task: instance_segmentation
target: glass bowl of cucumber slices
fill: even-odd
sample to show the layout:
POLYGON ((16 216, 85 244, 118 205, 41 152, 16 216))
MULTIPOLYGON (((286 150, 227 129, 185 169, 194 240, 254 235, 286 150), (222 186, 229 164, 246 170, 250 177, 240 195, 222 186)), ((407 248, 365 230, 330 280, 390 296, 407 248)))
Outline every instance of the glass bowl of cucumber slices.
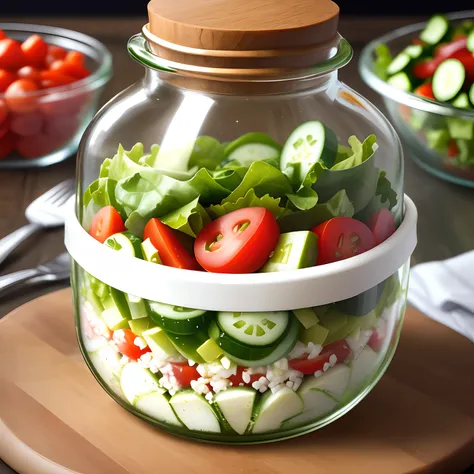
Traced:
MULTIPOLYGON (((319 429, 348 412, 373 388, 387 368, 396 348, 405 310, 410 256, 416 244, 416 208, 403 193, 403 158, 400 142, 392 126, 373 105, 338 80, 338 70, 352 58, 351 46, 335 31, 315 48, 304 67, 301 47, 280 56, 296 54, 299 67, 275 68, 276 49, 259 50, 257 70, 246 50, 229 60, 229 50, 202 50, 173 46, 179 53, 172 62, 171 38, 158 39, 147 24, 143 33, 129 39, 130 56, 145 67, 145 77, 106 103, 90 124, 79 146, 75 213, 66 220, 66 245, 73 259, 72 281, 78 339, 86 364, 107 393, 128 411, 152 425, 179 436, 216 443, 251 444, 291 438, 319 429), (210 67, 209 58, 220 54, 217 68, 210 67)), ((256 0, 254 12, 261 12, 263 27, 289 2, 275 2, 273 16, 256 0)), ((152 0, 148 10, 164 12, 170 3, 152 0)), ((189 3, 191 13, 206 7, 207 2, 189 3)), ((234 2, 221 0, 223 6, 234 9, 234 2)), ((338 10, 331 1, 326 8, 338 10)))
POLYGON ((365 82, 383 96, 386 109, 399 132, 410 148, 412 157, 417 164, 434 175, 458 184, 474 188, 474 10, 447 15, 435 15, 426 22, 407 26, 393 31, 374 40, 365 47, 360 57, 359 70, 365 82))

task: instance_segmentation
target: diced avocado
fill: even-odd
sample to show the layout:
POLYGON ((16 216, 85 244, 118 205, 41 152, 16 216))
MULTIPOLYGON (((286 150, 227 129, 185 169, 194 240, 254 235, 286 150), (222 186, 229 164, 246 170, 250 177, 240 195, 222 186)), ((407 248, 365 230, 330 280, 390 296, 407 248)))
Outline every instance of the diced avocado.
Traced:
POLYGON ((176 426, 182 426, 182 425, 176 416, 169 402, 169 397, 164 390, 160 389, 159 390, 143 395, 136 397, 134 405, 139 411, 155 419, 176 426))
POLYGON ((146 317, 147 318, 133 319, 129 320, 128 323, 132 332, 138 336, 142 336, 142 333, 147 330, 154 327, 154 325, 150 318, 146 317))
POLYGON ((124 318, 116 306, 112 306, 105 309, 102 313, 102 317, 104 321, 110 330, 114 331, 120 329, 124 329, 129 327, 128 323, 128 319, 124 318))
POLYGON ((330 307, 328 311, 320 315, 320 325, 324 327, 328 330, 330 334, 342 328, 346 324, 347 320, 347 316, 341 313, 334 308, 330 307))
POLYGON ((304 344, 308 344, 310 341, 314 344, 318 344, 323 345, 329 333, 329 330, 322 326, 317 324, 303 331, 301 335, 301 340, 304 344))
POLYGON ((285 271, 310 267, 316 265, 317 251, 317 236, 313 232, 307 231, 295 231, 281 234, 278 242, 273 254, 264 266, 260 270, 260 272, 270 272, 285 271))
POLYGON ((147 308, 145 302, 142 298, 138 297, 129 294, 125 294, 126 298, 132 319, 147 318, 148 314, 147 308))
MULTIPOLYGON (((169 356, 177 356, 178 353, 174 346, 171 342, 166 334, 162 329, 158 327, 154 327, 154 328, 146 330, 142 332, 142 336, 145 340, 152 353, 156 355, 158 358, 163 359, 167 358, 169 356)), ((133 320, 136 321, 141 321, 139 320, 133 320)))
POLYGON ((296 317, 306 330, 315 325, 320 321, 318 317, 312 308, 304 308, 302 309, 293 310, 293 312, 296 317))
POLYGON ((287 387, 283 387, 274 394, 269 390, 262 396, 256 408, 254 416, 254 425, 252 429, 252 433, 260 433, 272 431, 279 429, 281 424, 286 420, 299 414, 303 411, 303 402, 300 396, 291 389, 287 387))
POLYGON ((98 296, 90 289, 90 288, 86 290, 86 299, 91 305, 96 315, 100 316, 102 313, 104 309, 104 307, 98 296))
POLYGON ((377 353, 372 350, 369 346, 366 346, 360 354, 358 358, 352 361, 350 377, 347 390, 359 389, 360 386, 365 382, 368 377, 372 377, 379 364, 377 353))
POLYGON ((256 391, 250 388, 239 387, 237 388, 230 388, 224 391, 217 393, 214 397, 214 403, 216 403, 225 420, 234 431, 241 435, 245 433, 250 423, 254 404, 256 397, 256 391))
POLYGON ((162 262, 157 249, 152 244, 150 239, 149 238, 147 239, 141 243, 141 248, 144 259, 149 262, 158 264, 162 264, 162 262))
POLYGON ((203 358, 206 363, 210 363, 221 357, 224 353, 220 347, 215 343, 213 339, 209 339, 196 349, 196 352, 203 358))
POLYGON ((179 419, 189 430, 220 433, 221 430, 217 415, 210 404, 202 396, 191 390, 185 390, 177 393, 170 399, 170 403, 174 411, 179 419))
POLYGON ((120 383, 123 393, 128 401, 133 404, 137 401, 138 397, 156 391, 160 390, 157 377, 148 370, 142 367, 137 362, 130 362, 123 367, 120 378, 120 383))
POLYGON ((384 282, 381 283, 351 298, 334 303, 335 308, 342 313, 353 316, 362 316, 373 310, 376 306, 381 297, 384 286, 384 282))
POLYGON ((456 117, 447 117, 446 120, 449 132, 449 133, 453 139, 467 140, 471 140, 474 136, 474 121, 470 120, 463 119, 456 117))

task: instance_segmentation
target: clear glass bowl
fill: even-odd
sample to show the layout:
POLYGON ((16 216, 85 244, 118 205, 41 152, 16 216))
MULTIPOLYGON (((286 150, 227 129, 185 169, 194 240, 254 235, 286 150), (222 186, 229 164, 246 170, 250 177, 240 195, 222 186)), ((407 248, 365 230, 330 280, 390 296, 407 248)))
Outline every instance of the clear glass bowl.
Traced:
POLYGON ((76 152, 82 134, 97 110, 99 97, 105 85, 112 76, 112 61, 111 54, 104 45, 97 40, 87 35, 66 29, 47 26, 16 23, 0 23, 0 27, 9 38, 22 41, 34 34, 40 35, 47 43, 83 53, 86 59, 86 66, 91 72, 90 76, 69 85, 32 92, 23 98, 19 108, 10 110, 6 105, 4 94, 0 93, 0 106, 4 106, 9 110, 5 120, 8 120, 10 129, 16 133, 18 151, 14 151, 0 162, 0 169, 16 169, 48 166, 69 158, 76 152))
MULTIPOLYGON (((391 119, 403 139, 409 146, 413 160, 421 167, 427 171, 445 180, 469 187, 474 187, 474 150, 472 146, 454 148, 449 145, 447 132, 451 123, 462 128, 471 128, 474 121, 474 111, 455 107, 448 103, 443 103, 400 90, 392 86, 376 75, 374 59, 376 47, 380 44, 386 44, 394 56, 417 38, 426 23, 419 23, 397 29, 373 40, 362 51, 359 62, 359 70, 363 79, 370 87, 383 96, 384 103, 391 119)), ((448 19, 455 25, 465 20, 474 18, 474 10, 447 14, 448 19)))
MULTIPOLYGON (((399 140, 392 126, 374 106, 337 79, 337 69, 349 62, 353 51, 342 37, 329 58, 312 68, 277 77, 232 78, 203 73, 198 67, 174 64, 153 54, 141 34, 129 41, 129 54, 146 67, 144 78, 112 99, 93 119, 79 145, 76 210, 66 224, 66 244, 74 263, 72 282, 79 344, 88 366, 107 393, 131 413, 173 434, 204 441, 241 444, 267 442, 294 437, 322 427, 346 413, 368 393, 386 370, 397 344, 405 307, 410 256, 416 243, 416 211, 411 201, 403 195, 403 158, 399 140), (216 210, 209 207, 243 184, 251 165, 204 167, 213 157, 209 144, 218 156, 222 145, 250 132, 268 133, 265 143, 284 143, 293 130, 305 122, 320 120, 334 131, 339 144, 345 144, 353 134, 361 140, 375 133, 378 147, 368 160, 346 169, 321 172, 309 193, 318 192, 318 208, 296 216, 307 218, 305 230, 335 215, 346 215, 363 221, 381 206, 391 211, 397 228, 393 235, 369 251, 342 261, 295 270, 241 274, 212 273, 174 268, 124 254, 122 245, 104 245, 88 234, 94 215, 107 204, 120 210, 135 238, 143 238, 143 225, 154 216, 181 232, 183 246, 216 210), (192 219, 182 219, 183 206, 192 211, 192 219), (207 184, 198 183, 197 172, 207 184), (270 339, 257 339, 271 333, 270 339)), ((278 156, 261 164, 258 178, 244 185, 259 198, 280 192, 281 205, 290 199, 278 190, 291 181, 281 173, 278 156)), ((294 230, 296 212, 279 218, 280 232, 294 230)))

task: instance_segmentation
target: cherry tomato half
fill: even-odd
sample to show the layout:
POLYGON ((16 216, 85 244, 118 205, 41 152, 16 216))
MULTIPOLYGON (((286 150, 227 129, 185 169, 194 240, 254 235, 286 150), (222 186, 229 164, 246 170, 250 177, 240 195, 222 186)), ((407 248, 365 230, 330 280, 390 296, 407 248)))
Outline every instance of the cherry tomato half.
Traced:
POLYGON ((174 376, 181 387, 190 387, 191 381, 199 379, 201 376, 198 372, 195 366, 191 366, 186 362, 184 363, 171 363, 172 368, 171 371, 174 376))
POLYGON ((459 148, 454 140, 450 140, 448 144, 448 148, 447 153, 448 157, 452 158, 457 157, 460 151, 459 148))
POLYGON ((324 222, 311 230, 318 236, 318 254, 317 265, 325 264, 349 258, 367 251, 375 246, 375 240, 369 228, 363 223, 355 219, 344 217, 337 217, 324 222))
POLYGON ((158 251, 164 265, 182 269, 197 270, 201 270, 195 259, 186 249, 182 243, 178 238, 174 230, 164 224, 156 218, 152 218, 145 227, 144 232, 144 240, 149 239, 158 251))
POLYGON ((198 235, 194 244, 194 250, 196 258, 202 267, 209 272, 224 273, 251 273, 259 269, 268 259, 271 253, 275 248, 280 235, 277 221, 268 209, 261 207, 253 207, 236 210, 220 217, 207 225, 198 235))
POLYGON ((21 44, 21 48, 23 52, 26 64, 29 65, 39 67, 43 66, 48 50, 48 46, 44 40, 38 35, 32 35, 21 44))
POLYGON ((97 212, 97 213, 94 217, 89 230, 89 234, 103 244, 107 238, 116 233, 122 232, 126 230, 122 218, 113 206, 106 206, 97 212))
POLYGON ((6 157, 15 149, 16 143, 16 136, 11 132, 7 132, 0 140, 0 159, 2 159, 6 157))
POLYGON ((113 340, 117 346, 118 350, 124 355, 130 359, 135 360, 139 359, 142 355, 150 351, 149 346, 142 349, 134 343, 137 336, 129 329, 120 329, 113 332, 113 340))
POLYGON ((383 343, 385 338, 385 334, 382 334, 379 329, 374 329, 370 338, 368 342, 368 346, 376 352, 380 352, 383 346, 383 343))
POLYGON ((5 99, 10 110, 15 112, 22 113, 30 112, 36 109, 38 104, 38 99, 30 94, 38 90, 38 86, 34 81, 27 79, 18 79, 9 86, 5 92, 5 99))
POLYGON ((373 235, 375 240, 375 244, 378 245, 384 241, 394 233, 396 229, 396 226, 394 218, 391 212, 387 208, 382 208, 375 212, 368 220, 367 224, 373 235))
POLYGON ((15 70, 20 68, 25 65, 25 59, 24 54, 21 48, 20 43, 12 39, 7 38, 0 40, 0 68, 4 69, 15 70))
POLYGON ((16 76, 15 73, 5 69, 0 69, 0 93, 1 93, 5 92, 8 87, 16 80, 16 76))
POLYGON ((335 355, 337 359, 336 363, 340 363, 348 359, 351 354, 351 349, 345 340, 339 340, 325 346, 321 352, 317 357, 310 359, 306 357, 290 360, 288 363, 291 369, 299 371, 306 375, 313 374, 318 371, 323 371, 325 363, 330 363, 330 359, 332 355, 335 355))
POLYGON ((431 83, 425 83, 427 84, 423 84, 414 90, 414 93, 423 97, 424 97, 435 100, 431 83))
POLYGON ((266 374, 260 373, 262 374, 249 374, 250 380, 251 381, 246 382, 244 381, 243 376, 244 368, 238 365, 236 374, 229 377, 229 381, 231 382, 233 387, 237 387, 241 384, 242 384, 246 386, 251 386, 253 382, 258 381, 261 377, 265 375, 266 374))

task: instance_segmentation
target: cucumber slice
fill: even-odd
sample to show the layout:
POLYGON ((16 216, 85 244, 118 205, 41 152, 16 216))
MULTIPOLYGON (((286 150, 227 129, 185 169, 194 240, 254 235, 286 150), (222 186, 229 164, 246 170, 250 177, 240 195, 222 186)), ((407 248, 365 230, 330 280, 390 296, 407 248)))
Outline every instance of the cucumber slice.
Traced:
POLYGON ((304 407, 301 397, 291 389, 287 387, 283 387, 274 394, 269 391, 263 395, 256 409, 254 416, 255 421, 252 429, 252 433, 260 433, 272 431, 279 429, 281 424, 287 419, 296 416, 302 412, 304 407))
POLYGON ((378 354, 367 345, 360 353, 358 358, 352 361, 350 378, 347 390, 359 389, 362 384, 366 382, 368 378, 373 376, 378 365, 378 354))
POLYGON ((288 326, 289 319, 288 312, 285 311, 281 312, 258 312, 254 313, 250 312, 241 313, 237 312, 219 312, 217 315, 217 321, 220 327, 225 333, 239 342, 245 344, 252 346, 267 346, 276 342, 283 334, 288 326))
POLYGON ((264 266, 260 270, 260 272, 268 272, 285 271, 309 267, 316 265, 317 253, 318 249, 317 244, 317 236, 313 232, 307 231, 295 231, 281 234, 278 242, 273 254, 264 266))
POLYGON ((439 65, 434 74, 432 82, 433 92, 436 99, 443 102, 452 100, 461 90, 465 81, 466 73, 464 66, 458 59, 447 59, 439 65))
POLYGON ((116 306, 112 306, 105 309, 102 313, 102 318, 105 323, 110 330, 114 331, 120 329, 125 329, 129 327, 129 319, 124 317, 121 313, 116 306))
POLYGON ((154 247, 149 238, 147 239, 141 243, 141 250, 143 257, 143 259, 149 262, 158 264, 162 264, 161 258, 160 258, 158 250, 154 247))
POLYGON ((123 367, 120 378, 120 382, 123 393, 128 401, 133 404, 137 401, 138 397, 142 396, 151 392, 160 390, 157 377, 152 374, 149 370, 142 367, 137 362, 130 362, 123 367))
POLYGON ((97 374, 100 376, 107 386, 118 389, 118 393, 121 393, 119 379, 122 367, 120 363, 121 358, 121 354, 108 344, 106 346, 88 354, 91 362, 97 374))
POLYGON ((382 284, 377 285, 354 297, 334 303, 334 308, 345 314, 353 316, 362 316, 373 310, 376 306, 381 297, 384 287, 385 282, 380 283, 382 284))
POLYGON ((207 311, 181 307, 179 306, 174 306, 156 302, 149 302, 150 316, 155 323, 170 333, 181 335, 190 335, 201 329, 206 328, 208 324, 207 318, 204 317, 207 311))
POLYGON ((220 433, 221 430, 217 415, 207 401, 202 396, 191 390, 186 390, 177 393, 170 399, 170 403, 174 411, 179 419, 189 430, 220 433))
MULTIPOLYGON (((270 354, 259 359, 252 359, 254 360, 245 359, 234 356, 227 352, 226 353, 227 357, 239 365, 246 367, 267 366, 287 356, 292 350, 298 341, 300 336, 300 323, 296 318, 292 317, 290 320, 290 325, 289 329, 284 337, 278 345, 273 350, 270 354)), ((209 330, 211 331, 212 324, 209 330)))
POLYGON ((169 402, 169 396, 167 396, 165 391, 160 389, 160 390, 149 393, 138 397, 134 404, 137 409, 144 414, 149 416, 157 420, 177 426, 182 426, 182 425, 176 416, 169 402))
POLYGON ((204 359, 198 354, 197 350, 204 342, 208 340, 208 337, 206 333, 202 331, 198 331, 191 335, 181 335, 173 334, 167 331, 164 331, 173 345, 180 354, 186 358, 191 360, 199 364, 205 363, 204 359))
MULTIPOLYGON (((329 128, 319 121, 309 121, 297 127, 290 135, 285 144, 281 155, 280 168, 283 172, 293 165, 297 165, 298 181, 301 183, 312 168, 318 162, 328 168, 333 165, 337 154, 338 142, 336 134, 329 128)), ((291 173, 295 172, 291 169, 291 173)))
POLYGON ((408 92, 412 91, 413 87, 411 82, 408 76, 405 72, 400 72, 390 77, 387 81, 390 85, 398 89, 408 92))
POLYGON ((235 161, 244 166, 250 166, 252 162, 273 159, 279 159, 281 152, 281 146, 269 136, 267 134, 259 132, 250 132, 238 138, 226 146, 225 151, 225 155, 228 161, 235 161))
POLYGON ((196 349, 197 353, 204 359, 206 363, 211 363, 215 361, 221 357, 224 353, 221 348, 217 345, 213 339, 209 339, 196 349))
POLYGON ((318 390, 314 390, 311 394, 311 404, 317 407, 309 411, 305 409, 301 414, 284 421, 281 426, 281 430, 291 429, 309 422, 314 421, 333 410, 337 406, 338 402, 324 391, 318 390))
MULTIPOLYGON (((142 335, 151 351, 155 355, 161 360, 171 357, 177 356, 178 352, 164 331, 161 328, 155 327, 150 329, 143 331, 142 335)), ((142 321, 140 320, 133 320, 130 322, 137 321, 142 321)))
POLYGON ((302 309, 297 309, 292 311, 296 317, 305 329, 308 329, 319 323, 319 319, 318 317, 312 308, 306 308, 302 309))
POLYGON ((468 93, 462 92, 453 100, 452 105, 459 108, 468 108, 470 107, 469 98, 467 94, 468 93))
POLYGON ((420 57, 423 51, 423 49, 421 45, 410 45, 404 49, 404 53, 408 55, 411 59, 416 59, 420 57))
POLYGON ((474 83, 473 83, 470 88, 469 93, 469 99, 473 107, 474 105, 474 83))
POLYGON ((130 232, 125 232, 121 233, 117 233, 111 236, 105 240, 104 245, 131 257, 142 258, 141 244, 141 240, 130 232))
POLYGON ((467 38, 467 41, 466 46, 469 51, 474 53, 474 30, 470 32, 467 38))
POLYGON ((435 15, 430 18, 422 32, 420 33, 419 38, 424 42, 430 45, 435 45, 441 42, 441 41, 446 35, 449 29, 449 24, 447 19, 442 15, 435 15))
POLYGON ((411 56, 405 52, 402 52, 395 57, 387 67, 387 74, 391 76, 400 72, 404 70, 409 65, 412 60, 411 56))
POLYGON ((241 435, 245 433, 250 423, 252 415, 254 403, 256 398, 256 391, 249 388, 238 388, 230 388, 224 391, 219 392, 214 396, 214 400, 226 421, 234 431, 241 435))
POLYGON ((470 120, 463 119, 456 117, 447 117, 446 121, 451 138, 455 139, 464 140, 470 140, 474 138, 474 121, 470 120))
POLYGON ((110 289, 109 286, 104 283, 91 275, 88 275, 90 289, 100 298, 103 299, 107 297, 110 293, 110 289))

